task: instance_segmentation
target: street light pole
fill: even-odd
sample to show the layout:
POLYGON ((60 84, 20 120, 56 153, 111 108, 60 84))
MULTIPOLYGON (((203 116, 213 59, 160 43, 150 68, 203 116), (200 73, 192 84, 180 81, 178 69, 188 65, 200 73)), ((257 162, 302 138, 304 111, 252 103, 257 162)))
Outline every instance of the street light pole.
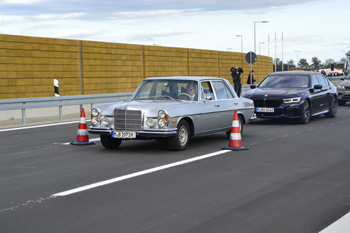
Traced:
POLYGON ((236 37, 240 37, 241 39, 241 53, 243 53, 243 36, 241 35, 236 35, 236 37))
POLYGON ((299 61, 298 63, 299 60, 298 57, 298 53, 302 51, 299 50, 294 51, 297 53, 297 62, 296 67, 298 68, 299 67, 298 65, 299 61))
MULTIPOLYGON (((240 37, 241 39, 241 53, 243 57, 243 35, 236 35, 236 37, 240 37)), ((242 61, 242 67, 243 65, 243 59, 242 61)))
POLYGON ((268 21, 254 21, 254 51, 256 54, 256 23, 268 23, 268 21))
POLYGON ((264 42, 259 42, 259 55, 261 55, 261 44, 264 44, 264 42))

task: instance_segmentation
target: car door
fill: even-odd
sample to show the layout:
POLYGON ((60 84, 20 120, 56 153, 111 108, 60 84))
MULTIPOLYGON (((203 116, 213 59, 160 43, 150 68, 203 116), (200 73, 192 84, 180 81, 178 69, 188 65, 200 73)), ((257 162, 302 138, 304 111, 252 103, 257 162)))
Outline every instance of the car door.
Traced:
POLYGON ((232 124, 233 117, 234 113, 234 109, 237 109, 238 101, 233 101, 235 100, 233 95, 230 91, 229 89, 224 82, 220 81, 213 81, 212 83, 216 97, 216 105, 220 113, 219 118, 220 119, 218 123, 220 128, 225 128, 231 126, 232 124))
POLYGON ((200 107, 202 112, 201 117, 201 128, 199 132, 196 133, 204 133, 212 131, 219 128, 220 126, 219 120, 220 118, 220 114, 219 112, 220 106, 217 102, 216 98, 215 97, 214 90, 210 81, 202 81, 200 85, 201 99, 200 107))
POLYGON ((310 98, 312 109, 311 108, 312 114, 320 111, 320 106, 322 102, 322 94, 320 89, 314 89, 315 85, 320 85, 320 84, 315 74, 314 73, 311 77, 311 83, 310 98))
POLYGON ((316 74, 318 81, 322 86, 322 88, 320 94, 320 101, 319 105, 320 109, 318 110, 322 111, 327 110, 330 108, 331 102, 331 96, 329 91, 330 87, 328 82, 324 76, 316 74))

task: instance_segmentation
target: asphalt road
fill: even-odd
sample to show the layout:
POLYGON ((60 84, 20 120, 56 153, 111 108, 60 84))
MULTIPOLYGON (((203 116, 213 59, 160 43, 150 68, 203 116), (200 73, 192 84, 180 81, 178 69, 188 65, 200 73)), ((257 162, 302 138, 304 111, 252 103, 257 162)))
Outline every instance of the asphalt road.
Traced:
POLYGON ((223 133, 192 140, 187 150, 180 152, 168 151, 167 146, 155 141, 124 141, 118 150, 105 150, 97 140, 96 145, 82 146, 74 146, 66 143, 75 140, 78 123, 0 132, 0 233, 92 232, 113 232, 132 233, 137 232, 166 233, 193 232, 204 233, 235 232, 244 233, 267 232, 272 233, 319 232, 350 211, 350 145, 349 141, 350 123, 350 106, 338 107, 338 116, 332 119, 321 117, 313 118, 306 126, 287 121, 257 120, 254 124, 245 125, 242 141, 244 146, 249 146, 251 150, 239 151, 230 151, 222 150, 229 142, 223 133), (73 190, 91 184, 97 185, 77 192, 73 190), (107 184, 95 183, 108 180, 107 184), (69 190, 67 195, 58 195, 69 190))

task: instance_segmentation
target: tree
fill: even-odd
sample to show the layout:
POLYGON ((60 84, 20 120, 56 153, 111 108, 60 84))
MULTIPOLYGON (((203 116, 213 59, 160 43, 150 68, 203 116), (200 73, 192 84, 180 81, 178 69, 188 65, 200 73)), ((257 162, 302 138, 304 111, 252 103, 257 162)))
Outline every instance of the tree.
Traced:
POLYGON ((316 57, 312 57, 312 64, 310 65, 310 69, 317 70, 323 67, 322 66, 321 60, 320 60, 316 57))
POLYGON ((335 60, 330 58, 328 59, 326 59, 325 63, 325 67, 330 68, 331 64, 334 64, 335 62, 335 60))
POLYGON ((282 71, 282 61, 278 58, 276 58, 273 62, 273 67, 275 71, 275 64, 277 64, 277 68, 276 71, 282 71))
POLYGON ((309 68, 309 62, 308 64, 307 59, 303 58, 304 59, 300 59, 298 65, 298 66, 304 70, 308 70, 309 68))

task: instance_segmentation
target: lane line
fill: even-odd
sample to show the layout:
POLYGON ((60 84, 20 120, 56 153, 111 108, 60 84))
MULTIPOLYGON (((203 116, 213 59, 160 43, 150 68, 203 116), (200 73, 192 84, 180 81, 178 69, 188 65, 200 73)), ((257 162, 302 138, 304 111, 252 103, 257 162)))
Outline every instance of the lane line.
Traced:
POLYGON ((64 125, 73 123, 77 123, 80 121, 73 121, 69 122, 55 123, 52 124, 38 125, 22 127, 17 128, 1 129, 0 128, 0 132, 12 131, 26 129, 40 128, 45 127, 51 126, 64 125))
POLYGON ((223 151, 219 151, 204 155, 185 160, 180 161, 173 163, 157 167, 141 171, 118 177, 107 180, 76 188, 58 193, 52 195, 51 197, 55 198, 56 197, 61 197, 74 194, 80 192, 106 185, 118 182, 124 180, 144 175, 166 169, 178 166, 196 161, 212 157, 223 154, 229 152, 231 152, 231 150, 221 150, 223 151))
POLYGON ((321 233, 341 233, 350 232, 349 230, 350 228, 350 213, 348 213, 338 220, 320 232, 321 233))

